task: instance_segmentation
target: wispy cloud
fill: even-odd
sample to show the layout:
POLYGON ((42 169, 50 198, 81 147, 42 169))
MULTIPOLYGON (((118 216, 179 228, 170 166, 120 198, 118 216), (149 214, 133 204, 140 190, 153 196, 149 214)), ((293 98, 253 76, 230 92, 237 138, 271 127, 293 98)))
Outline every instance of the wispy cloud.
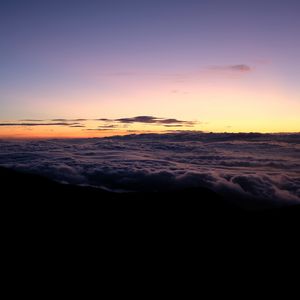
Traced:
POLYGON ((89 129, 85 129, 83 130, 90 131, 108 131, 113 129, 111 128, 87 128, 89 129))
POLYGON ((95 121, 102 121, 106 122, 107 121, 112 121, 110 119, 104 118, 98 118, 100 119, 95 119, 95 121))
POLYGON ((71 125, 68 127, 79 128, 83 128, 87 126, 83 125, 77 124, 79 125, 71 125))
POLYGON ((253 69, 249 65, 243 64, 237 64, 235 65, 214 66, 210 66, 209 69, 215 71, 227 71, 243 73, 251 72, 253 69))
POLYGON ((88 128, 85 130, 103 131, 120 129, 121 130, 126 127, 133 126, 138 123, 139 124, 160 126, 167 127, 192 127, 200 122, 181 120, 174 118, 167 118, 151 116, 143 115, 142 116, 126 117, 114 119, 103 118, 95 119, 80 118, 74 119, 62 118, 48 119, 42 120, 32 119, 28 119, 9 121, 3 121, 0 123, 0 127, 14 127, 26 127, 49 126, 65 126, 73 128, 88 128), (99 122, 97 127, 95 126, 95 122, 99 122))
POLYGON ((122 118, 114 120, 120 123, 136 123, 155 124, 159 125, 174 124, 183 124, 192 125, 196 122, 186 121, 180 120, 172 118, 161 118, 150 116, 135 116, 137 117, 127 118, 122 118))
POLYGON ((63 122, 59 122, 57 123, 0 123, 0 126, 33 126, 71 126, 80 125, 77 123, 71 123, 63 122))
POLYGON ((155 78, 170 79, 176 82, 184 82, 193 78, 198 77, 203 73, 205 74, 206 70, 213 71, 227 71, 239 73, 247 73, 253 71, 253 67, 247 64, 243 63, 236 63, 238 64, 219 65, 203 66, 197 69, 191 70, 187 70, 183 72, 179 69, 178 72, 156 73, 146 72, 138 73, 140 72, 123 71, 119 71, 108 73, 104 73, 100 75, 107 77, 113 77, 117 78, 132 77, 138 78, 140 77, 155 78))
POLYGON ((45 120, 37 119, 23 119, 19 121, 23 122, 42 122, 45 120))
POLYGON ((119 127, 115 125, 101 125, 103 126, 98 126, 99 129, 113 129, 119 127))

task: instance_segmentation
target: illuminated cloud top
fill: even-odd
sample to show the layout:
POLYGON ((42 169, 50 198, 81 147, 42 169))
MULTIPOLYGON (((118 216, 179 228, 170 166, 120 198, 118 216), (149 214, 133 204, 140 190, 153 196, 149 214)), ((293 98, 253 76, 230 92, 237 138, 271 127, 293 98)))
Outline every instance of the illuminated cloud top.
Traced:
POLYGON ((152 134, 117 136, 108 138, 84 139, 53 139, 38 141, 34 140, 0 141, 0 165, 19 170, 39 174, 64 183, 91 185, 116 191, 153 191, 199 187, 205 187, 229 198, 237 195, 240 200, 239 205, 244 205, 244 201, 251 200, 247 205, 253 205, 263 199, 276 205, 300 203, 300 134, 264 134, 252 133, 230 134, 221 134, 194 132, 179 132, 166 134, 152 134))

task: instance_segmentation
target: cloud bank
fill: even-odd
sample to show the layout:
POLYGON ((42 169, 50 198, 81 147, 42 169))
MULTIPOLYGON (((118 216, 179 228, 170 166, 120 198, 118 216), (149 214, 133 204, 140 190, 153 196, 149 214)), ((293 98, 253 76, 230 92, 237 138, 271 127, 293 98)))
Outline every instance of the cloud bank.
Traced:
POLYGON ((265 199, 275 204, 300 202, 300 134, 212 134, 197 132, 177 132, 179 133, 131 135, 120 137, 65 140, 61 139, 24 141, 0 140, 0 165, 43 175, 61 182, 76 184, 82 184, 100 187, 118 191, 157 191, 177 188, 206 187, 226 196, 236 196, 246 199, 265 199))

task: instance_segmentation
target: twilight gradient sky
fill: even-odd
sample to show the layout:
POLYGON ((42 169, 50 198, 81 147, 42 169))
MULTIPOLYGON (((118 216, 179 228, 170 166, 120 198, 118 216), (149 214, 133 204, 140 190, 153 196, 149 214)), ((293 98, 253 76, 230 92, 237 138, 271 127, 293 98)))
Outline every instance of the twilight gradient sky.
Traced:
POLYGON ((230 131, 291 132, 300 131, 300 33, 300 0, 294 0, 235 0, 94 0, 54 0, 50 1, 36 0, 9 0, 0 2, 0 136, 87 136, 104 135, 137 130, 166 130, 165 123, 145 122, 123 122, 121 128, 110 122, 123 118, 132 118, 138 116, 152 116, 158 118, 170 118, 187 121, 173 128, 190 129, 192 123, 192 129, 208 131, 230 131), (52 125, 51 120, 59 118, 69 120, 82 118, 89 119, 89 122, 67 125, 52 125), (49 125, 27 126, 28 122, 18 123, 24 120, 39 120, 49 125), (97 118, 109 118, 110 124, 98 124, 97 118))

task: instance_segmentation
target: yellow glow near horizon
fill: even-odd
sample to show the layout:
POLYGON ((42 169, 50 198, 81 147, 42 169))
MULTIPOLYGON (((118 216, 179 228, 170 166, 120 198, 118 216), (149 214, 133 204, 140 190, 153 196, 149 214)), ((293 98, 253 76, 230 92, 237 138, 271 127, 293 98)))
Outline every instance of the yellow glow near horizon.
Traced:
POLYGON ((142 123, 120 124, 113 128, 105 130, 94 130, 100 125, 98 121, 87 121, 84 127, 52 126, 0 126, 0 137, 7 138, 82 137, 97 137, 127 134, 134 132, 161 132, 173 130, 196 130, 210 132, 300 132, 300 102, 280 82, 274 78, 259 81, 254 74, 233 74, 221 74, 210 71, 199 74, 185 75, 180 78, 159 78, 155 77, 133 78, 121 78, 115 90, 104 93, 97 90, 80 90, 76 92, 59 95, 47 94, 42 101, 38 101, 41 95, 32 95, 27 100, 27 109, 31 111, 40 112, 33 115, 29 113, 22 117, 47 120, 59 117, 69 119, 85 118, 92 119, 103 118, 114 119, 148 115, 161 118, 174 118, 182 120, 195 122, 194 126, 168 127, 142 123))

